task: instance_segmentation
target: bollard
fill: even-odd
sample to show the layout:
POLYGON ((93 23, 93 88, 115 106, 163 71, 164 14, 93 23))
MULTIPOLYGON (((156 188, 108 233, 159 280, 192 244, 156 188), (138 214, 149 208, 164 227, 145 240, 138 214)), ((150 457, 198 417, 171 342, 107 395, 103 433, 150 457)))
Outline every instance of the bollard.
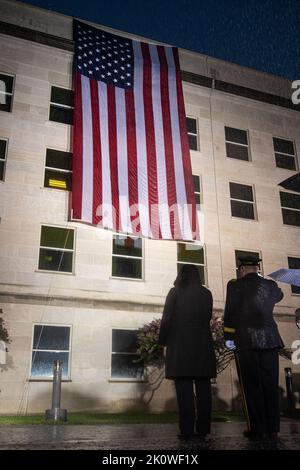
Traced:
POLYGON ((67 421, 67 409, 60 409, 61 394, 61 390, 62 368, 62 364, 58 361, 54 361, 53 376, 52 402, 52 408, 46 410, 45 415, 45 420, 63 421, 67 421))
POLYGON ((294 412, 295 408, 295 400, 293 388, 293 379, 292 372, 291 368, 285 368, 285 373, 286 387, 287 397, 288 411, 290 412, 294 412))

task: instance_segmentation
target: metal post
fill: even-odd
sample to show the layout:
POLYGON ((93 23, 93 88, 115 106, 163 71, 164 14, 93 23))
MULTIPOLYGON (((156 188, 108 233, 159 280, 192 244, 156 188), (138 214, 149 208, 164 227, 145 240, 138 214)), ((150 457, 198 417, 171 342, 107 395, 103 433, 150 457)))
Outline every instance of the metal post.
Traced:
POLYGON ((287 398, 288 412, 292 412, 292 414, 295 410, 295 400, 293 386, 293 379, 292 372, 291 368, 285 368, 285 374, 286 386, 287 398))
POLYGON ((62 364, 58 361, 54 361, 53 374, 53 378, 52 401, 52 408, 46 410, 45 415, 46 420, 50 420, 59 421, 59 420, 66 421, 67 419, 67 409, 60 409, 61 395, 61 390, 62 368, 62 364))

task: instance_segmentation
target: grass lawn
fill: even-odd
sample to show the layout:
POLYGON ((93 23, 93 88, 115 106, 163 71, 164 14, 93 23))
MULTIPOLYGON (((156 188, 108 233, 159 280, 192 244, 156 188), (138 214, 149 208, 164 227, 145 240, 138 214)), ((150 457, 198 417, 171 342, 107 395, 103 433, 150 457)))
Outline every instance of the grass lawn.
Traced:
MULTIPOLYGON (((156 414, 152 413, 132 412, 115 414, 91 412, 70 412, 68 415, 68 421, 62 424, 74 425, 79 424, 94 425, 107 424, 111 425, 116 424, 132 424, 137 423, 141 424, 162 423, 176 423, 178 419, 177 413, 164 413, 156 414)), ((43 414, 35 414, 24 416, 6 415, 0 415, 0 425, 22 425, 51 424, 51 421, 46 421, 43 414)), ((240 413, 234 412, 214 412, 212 419, 215 422, 220 422, 243 421, 244 417, 240 413)))

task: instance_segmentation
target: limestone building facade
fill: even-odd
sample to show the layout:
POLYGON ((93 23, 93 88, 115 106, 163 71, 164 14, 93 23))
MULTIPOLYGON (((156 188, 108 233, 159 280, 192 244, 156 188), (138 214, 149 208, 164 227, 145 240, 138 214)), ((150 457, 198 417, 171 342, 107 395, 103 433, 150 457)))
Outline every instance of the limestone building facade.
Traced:
MULTIPOLYGON (((135 360, 135 338, 137 329, 154 318, 160 318, 165 297, 173 282, 181 262, 191 262, 197 264, 206 284, 213 293, 215 314, 222 316, 228 280, 236 276, 236 258, 243 252, 253 252, 262 258, 264 276, 281 267, 300 267, 300 195, 279 188, 277 184, 299 170, 300 136, 300 109, 291 102, 291 81, 185 50, 179 50, 196 197, 200 204, 201 242, 197 250, 189 250, 187 246, 170 241, 129 239, 100 229, 69 221, 69 193, 71 182, 72 138, 72 18, 12 0, 0 0, 0 180, 0 308, 12 340, 8 346, 7 365, 0 366, 0 413, 38 413, 49 407, 51 398, 51 365, 57 357, 64 362, 63 406, 71 411, 80 410, 120 411, 131 409, 159 411, 175 408, 175 395, 172 383, 164 381, 153 394, 155 372, 147 378, 143 369, 135 360)), ((281 284, 285 297, 276 308, 276 319, 287 347, 299 336, 293 314, 300 302, 300 289, 281 284)), ((215 408, 235 408, 238 394, 234 364, 219 376, 215 385, 215 408)), ((282 396, 285 390, 284 367, 292 367, 299 400, 300 368, 283 358, 280 363, 282 396)))

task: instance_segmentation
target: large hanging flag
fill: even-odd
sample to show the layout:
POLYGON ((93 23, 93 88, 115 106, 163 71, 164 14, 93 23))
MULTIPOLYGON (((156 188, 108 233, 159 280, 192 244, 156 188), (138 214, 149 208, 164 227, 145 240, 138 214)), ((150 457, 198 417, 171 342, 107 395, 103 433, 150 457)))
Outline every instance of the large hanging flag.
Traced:
POLYGON ((144 43, 119 36, 103 31, 74 19, 75 54, 74 59, 74 82, 75 94, 73 154, 72 219, 117 231, 156 239, 191 240, 198 239, 197 211, 195 201, 178 53, 176 48, 144 43))

